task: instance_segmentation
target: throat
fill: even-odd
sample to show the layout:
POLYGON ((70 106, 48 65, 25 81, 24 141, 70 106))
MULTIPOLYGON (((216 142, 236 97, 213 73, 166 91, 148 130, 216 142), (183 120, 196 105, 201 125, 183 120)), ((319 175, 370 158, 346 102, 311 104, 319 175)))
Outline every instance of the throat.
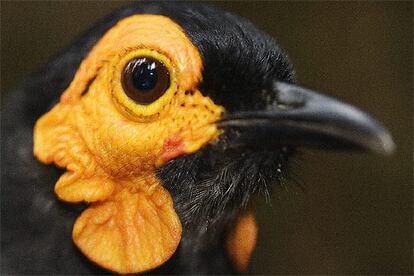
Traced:
POLYGON ((229 236, 229 231, 231 227, 232 223, 225 223, 219 224, 217 223, 213 226, 211 225, 203 230, 196 228, 188 228, 184 226, 180 244, 172 259, 168 262, 164 268, 168 272, 168 268, 172 267, 181 274, 204 275, 225 274, 232 275, 236 273, 233 265, 228 253, 228 249, 226 246, 226 242, 229 236))
POLYGON ((219 145, 210 144, 194 154, 177 157, 158 169, 157 175, 162 181, 165 188, 169 190, 174 202, 174 207, 180 218, 183 228, 198 236, 211 235, 220 231, 234 221, 238 214, 247 208, 253 197, 257 194, 262 194, 269 198, 271 187, 285 180, 288 151, 284 149, 272 151, 260 151, 230 152, 220 150, 219 145))
POLYGON ((181 156, 170 161, 157 170, 156 174, 164 186, 171 194, 174 204, 174 208, 180 219, 183 229, 183 234, 179 248, 172 260, 175 266, 180 267, 183 273, 198 274, 234 273, 233 267, 230 263, 226 246, 229 234, 238 222, 239 215, 248 208, 253 197, 259 193, 268 198, 272 186, 279 184, 285 179, 287 159, 290 152, 284 149, 264 152, 260 151, 232 152, 221 151, 219 145, 210 144, 194 154, 181 156))

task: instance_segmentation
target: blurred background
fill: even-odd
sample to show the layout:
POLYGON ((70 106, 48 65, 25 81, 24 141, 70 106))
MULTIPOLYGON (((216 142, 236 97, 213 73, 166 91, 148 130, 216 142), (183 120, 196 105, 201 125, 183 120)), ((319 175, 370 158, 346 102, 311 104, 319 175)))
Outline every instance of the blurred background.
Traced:
MULTIPOLYGON (((413 274, 413 44, 413 2, 213 2, 211 3, 250 19, 258 27, 276 38, 289 55, 295 67, 299 83, 345 100, 363 109, 381 121, 393 134, 398 148, 394 156, 388 158, 361 153, 347 153, 312 151, 304 151, 291 163, 292 179, 283 187, 275 187, 271 205, 265 203, 262 197, 257 200, 255 211, 259 225, 259 240, 253 257, 251 271, 257 274, 413 274)), ((113 1, 97 2, 91 1, 21 2, 1 1, 1 92, 2 100, 28 74, 46 62, 63 47, 102 17, 129 2, 113 1)))

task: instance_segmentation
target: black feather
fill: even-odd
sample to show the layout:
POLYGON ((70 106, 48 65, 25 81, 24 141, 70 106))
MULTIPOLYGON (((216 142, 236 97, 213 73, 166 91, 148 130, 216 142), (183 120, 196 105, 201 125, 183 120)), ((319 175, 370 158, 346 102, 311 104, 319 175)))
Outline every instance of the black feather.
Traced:
MULTIPOLYGON (((85 206, 62 203, 57 200, 53 191, 54 184, 62 172, 54 167, 40 164, 33 156, 33 128, 35 121, 58 101, 60 95, 69 85, 80 63, 100 37, 121 18, 137 13, 161 14, 169 17, 181 25, 193 43, 198 47, 204 63, 203 81, 200 88, 229 111, 243 108, 249 104, 261 105, 272 100, 254 92, 270 78, 293 82, 293 73, 286 56, 274 42, 245 19, 206 5, 175 2, 156 3, 138 3, 115 13, 91 29, 58 55, 42 69, 28 78, 3 102, 2 115, 1 162, 2 166, 1 181, 1 244, 2 248, 1 265, 3 274, 97 274, 106 272, 95 266, 79 253, 70 239, 73 222, 85 206), (234 97, 243 99, 236 105, 234 97)), ((171 260, 156 273, 233 273, 223 249, 224 234, 239 210, 245 208, 253 195, 260 191, 266 192, 270 184, 283 175, 277 169, 283 169, 289 150, 282 149, 274 152, 226 152, 218 142, 194 154, 171 161, 158 172, 173 196, 176 209, 186 228, 179 249, 171 260)))
POLYGON ((247 208, 253 196, 258 193, 268 198, 273 185, 285 181, 287 160, 293 150, 284 147, 276 151, 265 151, 247 150, 242 152, 225 150, 221 145, 221 141, 216 144, 210 144, 193 154, 183 156, 169 162, 157 171, 157 175, 162 179, 164 184, 171 192, 175 203, 175 208, 179 213, 181 221, 187 230, 191 232, 195 239, 199 238, 207 233, 214 238, 217 233, 215 228, 231 223, 235 215, 247 208))

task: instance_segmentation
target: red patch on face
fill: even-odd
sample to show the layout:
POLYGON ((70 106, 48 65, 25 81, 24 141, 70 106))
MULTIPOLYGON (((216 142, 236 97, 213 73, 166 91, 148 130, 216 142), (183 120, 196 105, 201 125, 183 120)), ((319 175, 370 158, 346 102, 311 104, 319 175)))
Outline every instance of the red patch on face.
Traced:
POLYGON ((166 162, 177 157, 177 156, 181 155, 185 153, 184 148, 184 144, 182 139, 179 135, 175 135, 165 141, 163 146, 164 152, 161 157, 164 162, 166 162))

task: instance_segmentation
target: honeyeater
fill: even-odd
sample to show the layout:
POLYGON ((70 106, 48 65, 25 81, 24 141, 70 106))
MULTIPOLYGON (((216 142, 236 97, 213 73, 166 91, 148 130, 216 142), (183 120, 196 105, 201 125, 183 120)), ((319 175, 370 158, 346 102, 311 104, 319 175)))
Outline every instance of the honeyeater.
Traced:
POLYGON ((292 67, 285 53, 272 38, 257 29, 246 19, 204 4, 177 2, 141 2, 120 10, 91 29, 64 50, 41 70, 27 79, 8 99, 2 113, 2 179, 1 206, 2 272, 8 274, 50 274, 151 273, 229 274, 248 271, 249 259, 256 243, 257 227, 249 202, 255 194, 268 193, 272 186, 284 179, 289 158, 301 147, 361 149, 383 154, 392 153, 394 143, 389 133, 371 117, 353 106, 297 85, 292 67))

